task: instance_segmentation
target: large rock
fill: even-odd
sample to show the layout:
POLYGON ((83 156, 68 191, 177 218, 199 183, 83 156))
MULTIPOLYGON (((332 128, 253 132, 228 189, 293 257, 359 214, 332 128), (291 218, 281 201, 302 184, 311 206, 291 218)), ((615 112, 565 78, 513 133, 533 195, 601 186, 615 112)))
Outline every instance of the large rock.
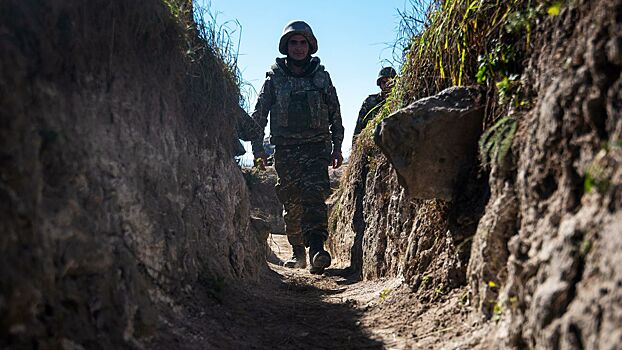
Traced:
POLYGON ((484 106, 481 102, 482 95, 478 87, 453 87, 442 91, 436 95, 419 100, 385 118, 376 129, 375 142, 389 159, 396 171, 400 185, 404 186, 411 197, 422 199, 434 199, 451 200, 457 179, 464 171, 465 167, 471 163, 477 150, 477 142, 482 130, 482 122, 484 114, 484 106))

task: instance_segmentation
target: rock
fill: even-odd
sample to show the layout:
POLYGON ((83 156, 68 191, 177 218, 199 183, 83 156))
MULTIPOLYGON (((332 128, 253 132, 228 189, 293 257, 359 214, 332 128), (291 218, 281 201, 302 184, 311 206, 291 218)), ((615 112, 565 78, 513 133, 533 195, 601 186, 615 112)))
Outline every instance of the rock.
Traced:
POLYGON ((374 138, 376 143, 391 162, 397 173, 400 185, 406 188, 409 196, 420 199, 442 199, 448 201, 452 199, 454 187, 457 179, 467 164, 472 161, 476 153, 477 142, 482 130, 482 122, 484 114, 484 106, 481 102, 482 96, 478 87, 453 87, 442 91, 436 95, 419 100, 385 118, 376 129, 374 138))
POLYGON ((275 187, 277 180, 277 175, 274 167, 267 167, 263 172, 255 168, 249 169, 243 169, 243 172, 249 192, 251 205, 251 227, 258 236, 267 238, 268 234, 285 234, 285 224, 283 216, 283 207, 276 194, 275 187))

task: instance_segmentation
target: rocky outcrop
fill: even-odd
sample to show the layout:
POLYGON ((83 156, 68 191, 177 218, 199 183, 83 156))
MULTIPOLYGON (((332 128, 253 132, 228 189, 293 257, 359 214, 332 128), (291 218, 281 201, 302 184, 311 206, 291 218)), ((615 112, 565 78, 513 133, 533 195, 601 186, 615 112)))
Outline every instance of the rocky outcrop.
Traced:
POLYGON ((138 347, 158 329, 160 311, 174 305, 173 294, 191 293, 195 282, 256 277, 264 257, 263 246, 248 231, 249 203, 244 180, 232 157, 233 119, 226 114, 237 106, 237 87, 224 73, 224 65, 205 47, 188 58, 188 41, 166 4, 160 1, 47 1, 3 1, 0 5, 0 106, 0 285, 0 348, 38 348, 89 349, 138 347))
POLYGON ((466 283, 465 273, 471 239, 487 198, 484 179, 479 176, 474 163, 464 167, 464 178, 455 184, 460 195, 455 196, 453 201, 412 199, 400 184, 392 164, 374 147, 360 141, 355 146, 342 182, 342 186, 332 199, 329 246, 337 260, 350 264, 350 271, 365 279, 374 279, 384 277, 401 277, 428 299, 438 297, 442 291, 466 283))
POLYGON ((477 143, 481 132, 484 113, 483 95, 478 87, 454 87, 445 90, 436 95, 418 100, 383 119, 376 129, 374 141, 391 162, 396 171, 399 182, 411 197, 422 199, 432 199, 436 198, 448 201, 452 200, 458 177, 466 175, 465 171, 473 162, 477 149, 477 143))

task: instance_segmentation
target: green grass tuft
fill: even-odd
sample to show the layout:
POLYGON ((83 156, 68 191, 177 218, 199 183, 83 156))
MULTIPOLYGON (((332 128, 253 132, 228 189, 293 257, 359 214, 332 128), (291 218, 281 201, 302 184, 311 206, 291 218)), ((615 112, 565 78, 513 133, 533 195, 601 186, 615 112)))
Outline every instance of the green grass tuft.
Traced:
POLYGON ((483 165, 488 166, 494 164, 502 166, 510 150, 516 131, 518 123, 516 119, 509 117, 504 117, 497 121, 497 123, 483 133, 479 141, 479 148, 480 158, 483 165))

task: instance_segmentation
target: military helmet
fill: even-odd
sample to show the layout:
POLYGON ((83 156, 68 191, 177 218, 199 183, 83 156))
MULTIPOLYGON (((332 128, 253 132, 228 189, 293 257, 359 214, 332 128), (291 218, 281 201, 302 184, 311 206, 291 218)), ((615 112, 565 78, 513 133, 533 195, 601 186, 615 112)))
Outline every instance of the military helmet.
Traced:
POLYGON ((394 68, 390 67, 384 67, 379 71, 377 79, 377 85, 380 86, 380 83, 381 79, 386 78, 392 79, 392 78, 396 77, 397 74, 394 68))
POLYGON ((279 46, 279 51, 281 54, 288 55, 287 44, 289 39, 292 35, 299 34, 304 36, 307 40, 309 44, 309 55, 316 53, 318 49, 317 39, 316 39, 310 26, 304 21, 297 20, 289 23, 284 27, 283 32, 280 39, 279 46))

